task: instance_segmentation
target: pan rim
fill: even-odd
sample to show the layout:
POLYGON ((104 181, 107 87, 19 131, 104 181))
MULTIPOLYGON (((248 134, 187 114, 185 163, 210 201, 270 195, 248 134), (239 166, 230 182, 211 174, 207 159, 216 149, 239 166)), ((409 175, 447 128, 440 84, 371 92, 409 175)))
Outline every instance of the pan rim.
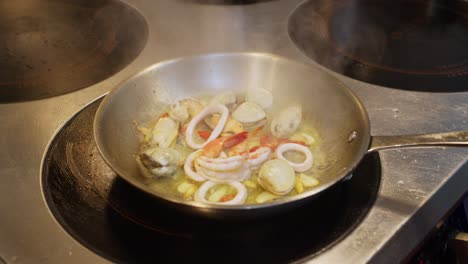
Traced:
POLYGON ((103 159, 112 170, 120 177, 138 189, 155 198, 180 206, 186 206, 203 210, 230 211, 249 211, 277 207, 292 203, 301 200, 311 199, 337 183, 354 171, 364 156, 368 151, 371 136, 370 129, 370 123, 367 111, 362 103, 354 92, 349 87, 336 77, 324 70, 314 65, 292 59, 269 53, 257 52, 225 52, 217 53, 205 53, 174 58, 157 62, 149 66, 119 83, 107 93, 97 109, 93 123, 93 135, 96 146, 103 159), (303 67, 316 70, 323 73, 329 78, 341 86, 341 90, 354 102, 358 109, 363 122, 361 135, 363 142, 360 147, 358 153, 349 164, 349 167, 345 167, 336 175, 335 179, 303 193, 294 196, 286 197, 266 203, 259 204, 235 205, 206 204, 194 201, 186 201, 169 196, 163 196, 151 190, 140 181, 132 177, 124 175, 126 173, 115 168, 103 149, 105 149, 101 135, 99 132, 100 122, 103 118, 106 107, 109 103, 113 95, 121 91, 129 81, 136 79, 149 72, 159 68, 186 60, 202 58, 208 57, 258 57, 266 59, 280 60, 303 67))

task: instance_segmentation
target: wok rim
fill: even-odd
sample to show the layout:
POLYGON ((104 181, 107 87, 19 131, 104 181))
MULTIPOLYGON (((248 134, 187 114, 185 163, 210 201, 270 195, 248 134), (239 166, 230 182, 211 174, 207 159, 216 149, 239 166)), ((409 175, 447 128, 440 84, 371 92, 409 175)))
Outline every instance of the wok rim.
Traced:
POLYGON ((255 210, 284 206, 304 200, 312 199, 339 182, 354 171, 368 151, 371 138, 370 127, 370 121, 366 109, 355 93, 345 84, 336 77, 326 71, 315 65, 284 57, 269 53, 257 52, 230 52, 220 53, 206 53, 163 60, 150 65, 120 82, 105 95, 96 112, 93 123, 93 135, 96 146, 101 156, 108 166, 121 178, 131 185, 151 196, 174 205, 188 207, 200 210, 233 211, 243 211, 247 212, 255 210), (331 80, 333 80, 348 97, 356 105, 363 120, 363 126, 360 128, 362 132, 363 142, 360 147, 352 162, 348 162, 349 166, 343 168, 340 173, 337 173, 335 179, 318 187, 297 195, 286 197, 270 202, 259 204, 227 205, 213 204, 207 204, 194 201, 186 201, 170 196, 164 196, 154 191, 152 191, 144 184, 133 177, 125 175, 125 172, 118 170, 112 164, 111 157, 106 154, 104 150, 105 149, 101 135, 99 131, 101 120, 103 119, 106 107, 114 97, 122 90, 129 86, 124 85, 130 81, 136 79, 149 72, 165 66, 177 63, 185 60, 205 58, 208 57, 255 57, 283 61, 287 63, 297 64, 298 66, 315 69, 325 75, 331 80))

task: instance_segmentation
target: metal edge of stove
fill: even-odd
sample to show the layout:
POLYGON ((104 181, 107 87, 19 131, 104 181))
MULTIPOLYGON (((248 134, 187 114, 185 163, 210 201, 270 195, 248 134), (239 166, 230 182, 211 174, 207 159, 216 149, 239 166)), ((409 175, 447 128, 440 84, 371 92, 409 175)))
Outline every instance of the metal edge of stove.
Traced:
MULTIPOLYGON (((80 109, 76 112, 68 119, 61 124, 59 126, 52 136, 46 147, 41 159, 41 165, 40 163, 39 173, 41 177, 39 181, 39 188, 40 186, 43 201, 49 210, 50 216, 53 219, 57 226, 59 226, 67 233, 71 232, 74 233, 73 229, 62 226, 62 224, 66 223, 60 216, 59 214, 54 214, 54 205, 48 202, 49 199, 45 196, 47 195, 44 191, 44 182, 42 176, 44 173, 44 167, 45 161, 48 155, 49 150, 54 142, 54 141, 57 136, 67 125, 72 120, 88 107, 92 105, 97 101, 106 96, 109 92, 105 92, 105 93, 92 100, 86 104, 80 109)), ((85 247, 89 250, 91 250, 98 255, 102 256, 106 255, 105 254, 96 249, 91 249, 87 242, 83 240, 75 239, 80 236, 74 235, 76 234, 70 234, 76 241, 85 247)))
MULTIPOLYGON (((66 121, 88 104, 134 73, 155 62, 175 57, 211 52, 249 51, 268 52, 313 64, 323 68, 301 54, 287 37, 287 18, 299 1, 280 0, 244 6, 209 6, 169 0, 152 1, 148 0, 129 0, 128 3, 138 9, 147 20, 150 28, 148 43, 136 60, 120 72, 106 80, 80 91, 52 98, 35 101, 0 105, 0 143, 3 147, 0 159, 0 208, 3 212, 0 221, 0 256, 8 263, 107 263, 108 261, 89 250, 66 233, 52 216, 44 200, 40 183, 40 168, 44 153, 53 136, 66 121)), ((360 263, 365 262, 392 263, 405 257, 467 189, 468 183, 461 179, 468 174, 467 158, 468 152, 466 148, 415 148, 381 151, 382 179, 380 190, 374 206, 364 220, 351 234, 336 245, 316 258, 305 260, 311 263, 360 263), (405 234, 411 234, 410 240, 405 234)), ((378 87, 341 76, 324 69, 337 77, 351 87, 363 102, 370 116, 373 135, 439 132, 468 129, 468 93, 437 94, 410 92, 378 87)))

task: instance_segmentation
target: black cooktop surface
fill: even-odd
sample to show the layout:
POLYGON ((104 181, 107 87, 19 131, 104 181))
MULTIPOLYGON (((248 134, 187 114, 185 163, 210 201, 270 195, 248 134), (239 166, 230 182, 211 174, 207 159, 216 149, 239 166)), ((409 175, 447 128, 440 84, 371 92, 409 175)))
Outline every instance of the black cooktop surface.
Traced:
POLYGON ((230 221, 207 219, 186 214, 163 207, 146 194, 136 189, 117 176, 104 162, 95 146, 92 131, 93 121, 100 99, 87 107, 74 117, 61 129, 52 142, 44 160, 42 177, 44 194, 50 209, 60 224, 71 236, 96 253, 117 263, 194 263, 198 262, 239 263, 281 263, 311 258, 329 248, 352 231, 366 215, 374 202, 380 183, 380 161, 378 155, 367 155, 350 179, 336 185, 305 205, 277 215, 255 219, 230 221))
POLYGON ((22 0, 18 1, 0 1, 0 103, 27 101, 55 96, 85 88, 106 79, 121 70, 136 58, 146 43, 148 32, 146 21, 136 10, 118 0, 75 0, 71 1, 63 0, 42 1, 32 0, 22 0))
POLYGON ((289 29, 290 37, 299 49, 309 57, 332 70, 358 80, 378 85, 407 90, 437 92, 453 92, 468 91, 468 1, 402 0, 391 1, 379 0, 315 0, 303 3, 294 11, 289 20, 289 29))
POLYGON ((248 5, 260 3, 274 1, 278 1, 276 0, 180 0, 182 1, 199 4, 214 5, 248 5))

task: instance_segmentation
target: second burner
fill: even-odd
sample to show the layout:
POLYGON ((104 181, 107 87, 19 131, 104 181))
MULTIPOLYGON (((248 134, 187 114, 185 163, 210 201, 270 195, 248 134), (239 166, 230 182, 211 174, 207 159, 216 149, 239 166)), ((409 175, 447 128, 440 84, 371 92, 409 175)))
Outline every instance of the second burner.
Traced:
POLYGON ((468 3, 453 1, 445 3, 437 1, 381 1, 358 0, 354 1, 335 0, 333 1, 309 1, 298 7, 291 17, 289 23, 289 33, 293 41, 306 55, 332 70, 352 78, 378 85, 408 90, 438 92, 455 92, 468 90, 468 48, 468 3))

